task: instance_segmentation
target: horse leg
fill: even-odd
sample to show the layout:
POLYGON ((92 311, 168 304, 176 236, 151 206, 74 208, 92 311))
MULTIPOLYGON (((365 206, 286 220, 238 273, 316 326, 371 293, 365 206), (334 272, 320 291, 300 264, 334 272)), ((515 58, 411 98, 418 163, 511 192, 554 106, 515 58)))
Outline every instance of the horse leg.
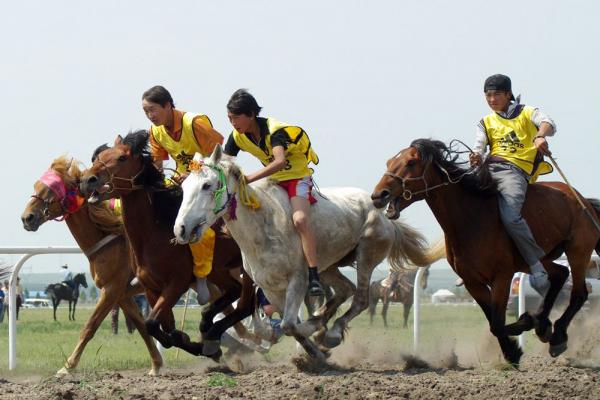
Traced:
POLYGON ((103 288, 100 293, 99 299, 93 312, 81 331, 80 334, 79 340, 74 350, 65 363, 64 367, 57 372, 58 377, 66 375, 78 365, 81 356, 87 344, 93 337, 98 328, 109 312, 112 309, 117 297, 106 294, 110 291, 103 288))
POLYGON ((318 331, 315 339, 318 343, 322 342, 326 330, 326 326, 329 321, 335 314, 339 307, 349 298, 355 293, 355 285, 341 273, 339 268, 333 266, 323 271, 320 275, 322 282, 333 289, 334 295, 324 305, 314 312, 312 316, 309 316, 308 320, 300 324, 302 330, 307 330, 318 331))
POLYGON ((72 320, 71 316, 71 312, 72 302, 70 299, 68 302, 69 306, 68 311, 68 318, 70 322, 72 320))
POLYGON ((497 339, 501 348, 505 359, 512 365, 517 366, 523 353, 515 340, 508 335, 505 328, 506 312, 506 308, 510 291, 510 285, 512 280, 512 276, 500 276, 495 278, 491 285, 491 312, 490 331, 497 339))
POLYGON ((387 320, 387 313, 389 306, 390 302, 390 298, 386 296, 386 300, 383 304, 382 311, 382 316, 384 323, 384 327, 386 328, 388 327, 387 320))
POLYGON ((57 321, 56 314, 56 310, 58 306, 58 302, 53 295, 52 299, 53 307, 53 313, 54 321, 57 321))
POLYGON ((350 307, 344 315, 336 319, 332 328, 325 333, 325 337, 323 343, 326 347, 331 348, 338 346, 343 340, 345 331, 349 322, 362 311, 368 307, 370 281, 373 270, 379 261, 375 259, 375 254, 368 254, 369 250, 374 251, 378 248, 377 243, 363 242, 357 247, 357 287, 350 307))
MULTIPOLYGON (((127 318, 134 324, 142 338, 150 354, 152 362, 152 367, 148 374, 150 376, 157 376, 161 367, 162 367, 163 363, 162 357, 154 342, 148 333, 142 316, 138 306, 133 299, 130 294, 136 294, 134 293, 125 293, 121 298, 119 304, 127 318)), ((111 309, 109 308, 107 312, 111 309)))
POLYGON ((75 313, 76 305, 78 300, 76 298, 73 302, 73 303, 72 320, 75 321, 75 313))
POLYGON ((216 315, 240 297, 242 289, 241 283, 231 276, 230 271, 222 266, 217 266, 217 268, 213 269, 209 275, 210 282, 217 286, 221 292, 221 296, 209 304, 209 306, 203 309, 201 321, 199 325, 199 329, 204 339, 206 333, 210 331, 213 325, 213 320, 216 315))
POLYGON ((370 325, 372 325, 375 312, 376 312, 376 308, 379 298, 375 295, 374 290, 375 292, 373 285, 370 289, 369 300, 369 309, 370 325))
POLYGON ((588 294, 585 282, 585 268, 590 257, 589 253, 583 257, 579 255, 575 256, 571 255, 567 249, 567 254, 571 270, 573 285, 569 304, 564 312, 559 319, 554 322, 554 331, 549 341, 550 345, 549 353, 552 357, 556 357, 564 352, 567 348, 568 335, 567 334, 567 329, 572 319, 588 298, 588 294))
POLYGON ((548 342, 552 335, 552 324, 548 317, 557 298, 563 286, 569 275, 569 272, 567 268, 559 264, 551 262, 544 262, 545 269, 548 273, 550 283, 550 287, 543 300, 538 311, 534 317, 536 321, 535 332, 539 339, 544 343, 548 342))
POLYGON ((411 299, 403 303, 403 328, 407 329, 408 328, 408 324, 407 323, 412 305, 412 297, 411 299))
MULTIPOLYGON (((240 325, 239 322, 253 313, 255 306, 255 294, 253 280, 244 272, 242 284, 241 296, 234 311, 212 325, 212 328, 206 334, 203 341, 203 354, 209 356, 213 355, 220 349, 221 339, 224 332, 230 327, 235 324, 240 325)), ((246 337, 251 336, 245 328, 240 332, 237 328, 236 331, 240 337, 246 337)))

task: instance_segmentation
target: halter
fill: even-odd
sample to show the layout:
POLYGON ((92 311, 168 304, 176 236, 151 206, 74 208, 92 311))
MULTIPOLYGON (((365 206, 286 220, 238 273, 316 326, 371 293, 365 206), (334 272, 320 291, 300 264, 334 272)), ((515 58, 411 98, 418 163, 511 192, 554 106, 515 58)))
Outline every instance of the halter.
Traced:
POLYGON ((430 191, 451 184, 455 184, 461 181, 464 176, 473 172, 476 168, 471 167, 457 178, 458 179, 453 180, 447 170, 436 163, 434 164, 447 176, 447 181, 441 183, 430 187, 426 181, 425 176, 429 167, 434 162, 429 158, 422 175, 418 177, 404 178, 388 170, 384 174, 384 176, 389 176, 401 182, 402 186, 402 197, 407 201, 411 200, 414 195, 425 193, 426 197, 430 191), (405 182, 416 181, 417 180, 423 180, 425 187, 424 189, 414 192, 406 188, 405 182))
POLYGON ((30 195, 30 197, 40 201, 43 203, 42 214, 44 215, 45 221, 49 220, 50 212, 50 208, 53 203, 58 203, 61 208, 61 215, 53 219, 55 221, 63 221, 70 215, 78 211, 83 203, 82 199, 76 187, 74 188, 67 188, 62 179, 54 170, 50 169, 45 171, 39 181, 48 187, 53 193, 55 197, 51 200, 45 199, 37 194, 30 195))
POLYGON ((145 187, 142 185, 137 185, 133 182, 141 175, 144 169, 142 168, 137 174, 130 178, 126 178, 115 176, 111 171, 107 164, 98 157, 95 161, 99 163, 104 167, 107 172, 109 176, 109 180, 107 184, 109 188, 106 193, 112 193, 115 189, 122 190, 128 190, 133 191, 142 189, 145 187), (131 187, 130 188, 124 187, 115 187, 114 182, 115 180, 119 180, 124 181, 129 183, 131 187))
MULTIPOLYGON (((217 164, 217 165, 206 164, 201 161, 200 162, 192 161, 188 167, 191 172, 199 172, 203 166, 209 167, 211 169, 217 174, 219 181, 219 188, 213 191, 215 206, 213 209, 213 213, 217 215, 225 209, 229 207, 229 217, 234 220, 236 219, 236 215, 237 201, 234 193, 229 192, 227 186, 227 180, 223 168, 217 164), (226 195, 226 201, 222 201, 226 195)), ((241 176, 239 184, 239 196, 243 204, 253 209, 258 209, 260 205, 257 200, 248 193, 247 184, 244 176, 241 176)))

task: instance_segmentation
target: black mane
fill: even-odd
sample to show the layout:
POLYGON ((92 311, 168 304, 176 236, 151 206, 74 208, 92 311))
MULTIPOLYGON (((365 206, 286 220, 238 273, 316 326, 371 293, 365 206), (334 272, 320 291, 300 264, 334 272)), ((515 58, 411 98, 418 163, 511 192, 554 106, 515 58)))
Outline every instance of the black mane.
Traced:
POLYGON ((464 167, 467 162, 459 160, 460 154, 465 152, 460 152, 451 148, 452 145, 448 146, 442 141, 427 139, 417 139, 412 142, 410 146, 416 148, 421 158, 426 161, 432 161, 432 164, 444 178, 444 180, 448 180, 445 174, 440 168, 446 170, 452 181, 460 179, 458 183, 466 189, 486 196, 497 194, 497 185, 490 174, 487 161, 479 168, 471 172, 469 169, 464 167))
MULTIPOLYGON (((136 179, 135 184, 144 186, 151 194, 152 207, 154 211, 154 217, 159 221, 167 225, 171 229, 174 223, 182 201, 183 194, 180 186, 176 185, 166 185, 164 173, 156 168, 148 146, 149 134, 147 130, 137 130, 127 134, 123 140, 122 143, 130 147, 132 155, 137 155, 141 156, 143 167, 142 173, 136 179)), ((102 151, 110 147, 105 144, 96 149, 92 161, 102 151)))

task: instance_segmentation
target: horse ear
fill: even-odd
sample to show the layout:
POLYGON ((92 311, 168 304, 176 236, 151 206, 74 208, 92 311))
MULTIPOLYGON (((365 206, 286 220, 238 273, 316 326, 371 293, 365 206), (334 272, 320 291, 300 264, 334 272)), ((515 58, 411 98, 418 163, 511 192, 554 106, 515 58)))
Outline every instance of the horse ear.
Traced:
POLYGON ((116 146, 121 144, 123 139, 122 139, 121 135, 118 135, 116 139, 115 140, 114 145, 116 146))
POLYGON ((210 159, 211 164, 215 165, 219 163, 221 160, 223 153, 222 148, 220 144, 217 144, 215 147, 211 156, 210 159))

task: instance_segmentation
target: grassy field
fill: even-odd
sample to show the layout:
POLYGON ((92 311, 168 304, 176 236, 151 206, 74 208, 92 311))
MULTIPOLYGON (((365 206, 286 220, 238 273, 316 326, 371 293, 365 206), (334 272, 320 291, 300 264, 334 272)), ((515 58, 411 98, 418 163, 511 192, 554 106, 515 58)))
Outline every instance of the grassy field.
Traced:
MULTIPOLYGON (((60 368, 76 344, 81 327, 91 312, 92 308, 78 308, 76 322, 67 321, 66 309, 58 309, 59 322, 52 321, 52 310, 36 309, 23 309, 17 324, 17 370, 8 372, 8 327, 6 321, 0 325, 0 376, 32 374, 43 376, 50 375, 60 368)), ((430 352, 453 343, 459 346, 479 342, 486 333, 487 325, 479 308, 471 305, 423 305, 421 311, 421 348, 430 352)), ((120 313, 119 335, 114 335, 111 331, 109 317, 105 320, 96 334, 85 350, 78 368, 80 372, 106 370, 147 369, 150 365, 149 355, 140 336, 136 333, 129 335, 126 330, 122 313, 120 313)), ((412 352, 412 319, 408 331, 401 328, 402 306, 390 306, 388 316, 389 328, 384 330, 382 318, 377 314, 373 327, 369 325, 368 313, 364 312, 352 322, 349 336, 354 343, 385 343, 385 347, 407 353, 412 352)), ((168 368, 189 368, 199 363, 199 359, 181 351, 176 361, 174 348, 163 353, 168 368)), ((288 337, 272 348, 266 360, 284 358, 295 353, 295 342, 288 337)), ((196 308, 188 310, 185 330, 193 339, 196 335, 200 311, 196 308)), ((175 308, 176 317, 179 321, 184 309, 175 308)))

